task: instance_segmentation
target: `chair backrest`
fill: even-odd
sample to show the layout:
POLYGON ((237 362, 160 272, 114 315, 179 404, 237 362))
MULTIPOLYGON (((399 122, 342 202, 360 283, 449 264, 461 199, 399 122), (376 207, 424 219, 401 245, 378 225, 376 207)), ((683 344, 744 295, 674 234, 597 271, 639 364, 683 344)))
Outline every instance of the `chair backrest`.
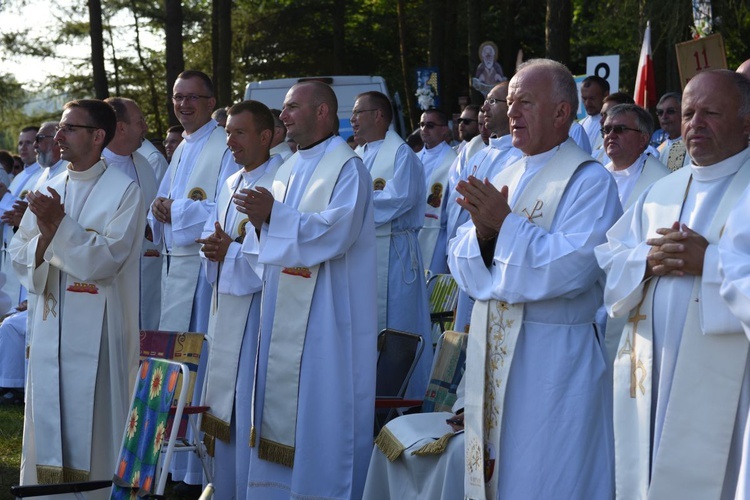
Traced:
MULTIPOLYGON (((186 404, 191 405, 193 397, 199 363, 204 343, 204 334, 200 333, 151 330, 140 330, 140 353, 141 359, 151 357, 175 361, 186 364, 190 371, 186 404)), ((181 394, 182 378, 178 382, 177 393, 181 394)))
POLYGON ((424 347, 422 336, 415 334, 385 328, 378 336, 378 354, 376 384, 376 396, 380 398, 389 397, 402 398, 405 393, 410 377, 418 361, 424 347))
MULTIPOLYGON (((141 361, 132 398, 112 487, 111 499, 130 499, 134 492, 140 497, 151 492, 157 471, 162 445, 168 442, 171 450, 176 439, 176 427, 167 435, 168 422, 170 410, 174 401, 180 375, 185 376, 188 372, 188 367, 184 364, 162 359, 146 358, 141 361)), ((188 386, 183 386, 180 395, 184 401, 188 386)), ((178 403, 178 414, 181 414, 184 403, 178 403)))
POLYGON ((453 277, 449 274, 437 274, 432 276, 428 279, 427 286, 429 296, 430 310, 431 314, 446 313, 452 313, 456 308, 458 296, 458 287, 453 277))
POLYGON ((422 406, 422 412, 451 411, 453 404, 456 400, 456 390, 464 372, 468 337, 466 333, 447 330, 439 338, 428 386, 422 406))

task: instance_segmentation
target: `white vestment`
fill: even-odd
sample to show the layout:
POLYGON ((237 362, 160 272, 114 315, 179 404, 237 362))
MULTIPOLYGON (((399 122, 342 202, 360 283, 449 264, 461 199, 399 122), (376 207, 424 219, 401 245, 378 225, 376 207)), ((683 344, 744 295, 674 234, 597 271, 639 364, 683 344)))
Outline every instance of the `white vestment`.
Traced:
POLYGON ((136 152, 146 159, 153 170, 157 184, 160 184, 167 170, 169 165, 163 153, 157 149, 151 141, 146 138, 136 152))
MULTIPOLYGON (((144 207, 140 190, 130 178, 101 161, 84 172, 68 171, 48 182, 62 197, 66 213, 45 253, 43 262, 37 268, 35 255, 39 236, 36 219, 32 211, 27 211, 10 247, 14 267, 36 301, 32 341, 30 349, 21 479, 21 484, 111 478, 120 446, 137 367, 139 348, 138 309, 138 258, 145 221, 144 207)), ((90 494, 85 498, 108 497, 106 490, 102 495, 90 494)))
POLYGON ((293 155, 289 161, 295 161, 284 203, 275 200, 269 224, 264 224, 259 242, 254 232, 249 232, 244 243, 248 257, 265 265, 266 276, 262 312, 262 327, 256 383, 254 423, 261 439, 268 358, 281 269, 320 266, 311 305, 300 370, 293 468, 259 458, 257 445, 251 449, 248 498, 287 499, 291 496, 322 498, 356 499, 361 496, 372 446, 376 361, 376 308, 375 233, 372 204, 372 179, 359 158, 349 159, 343 166, 326 209, 321 212, 300 213, 297 209, 312 175, 327 148, 348 147, 340 137, 333 137, 293 155))
MULTIPOLYGON (((140 318, 139 325, 142 330, 158 330, 161 302, 161 272, 163 261, 163 255, 149 237, 151 231, 145 231, 142 241, 142 245, 140 261, 140 318)), ((147 213, 156 196, 158 186, 156 177, 151 166, 145 158, 137 152, 126 156, 115 154, 106 147, 102 154, 109 166, 117 168, 124 172, 138 184, 141 190, 145 206, 144 213, 147 213)))
MULTIPOLYGON (((523 152, 512 146, 512 139, 511 134, 500 137, 492 137, 488 146, 482 149, 467 160, 460 170, 459 175, 453 186, 461 180, 467 181, 470 175, 483 180, 486 178, 491 180, 506 166, 521 158, 523 152)), ((461 208, 456 201, 457 194, 451 190, 450 198, 446 200, 446 241, 448 245, 456 235, 457 229, 468 221, 470 217, 468 212, 461 208)), ((467 293, 459 289, 458 300, 453 329, 462 332, 466 332, 469 324, 474 301, 467 293)))
POLYGON ((601 128, 601 121, 602 115, 598 113, 595 115, 588 115, 578 122, 583 128, 589 140, 592 151, 597 149, 597 148, 603 141, 600 130, 601 128))
POLYGON ((25 385, 25 373, 26 369, 25 364, 26 331, 27 311, 23 311, 14 313, 4 319, 0 325, 0 387, 5 388, 23 388, 25 385))
MULTIPOLYGON (((626 421, 627 427, 615 426, 617 452, 636 439, 631 433, 638 432, 650 438, 650 456, 642 458, 648 463, 616 463, 618 491, 634 491, 637 487, 631 479, 633 469, 644 468, 651 476, 651 485, 662 478, 658 472, 693 456, 713 457, 712 462, 726 461, 726 471, 721 486, 721 476, 715 489, 722 499, 734 498, 740 459, 742 435, 747 414, 750 391, 747 371, 742 381, 734 430, 726 449, 721 449, 717 443, 708 443, 700 435, 709 435, 706 430, 681 427, 679 421, 691 421, 690 415, 674 413, 679 405, 690 405, 694 394, 672 393, 672 388, 683 382, 675 376, 682 365, 680 355, 684 346, 683 331, 686 326, 686 315, 696 279, 698 290, 699 331, 704 335, 704 342, 722 344, 743 330, 719 296, 720 279, 717 243, 710 241, 705 253, 702 276, 667 276, 645 280, 646 259, 651 247, 645 241, 656 236, 653 217, 666 210, 672 210, 680 222, 702 235, 707 235, 714 223, 720 229, 722 221, 714 222, 714 216, 732 181, 742 166, 749 168, 750 149, 739 154, 711 166, 701 167, 690 165, 690 173, 682 169, 658 181, 648 189, 607 234, 608 242, 597 249, 597 259, 607 274, 605 305, 610 316, 622 316, 634 310, 637 315, 643 314, 652 325, 652 362, 638 364, 635 374, 638 385, 634 393, 629 384, 618 384, 617 365, 615 369, 615 399, 630 392, 630 401, 643 396, 651 409, 650 415, 641 415, 637 422, 626 421), (657 188, 668 189, 675 183, 684 201, 682 206, 673 207, 665 201, 647 201, 650 191, 657 188), (677 441, 691 446, 691 452, 677 458, 670 447, 661 450, 662 437, 679 431, 677 441), (646 284, 653 290, 652 309, 640 307, 646 284), (684 188, 678 181, 685 175, 693 175, 684 188), (650 377, 650 384, 642 380, 650 377)), ((705 498, 703 478, 685 470, 684 478, 671 476, 673 483, 665 486, 679 492, 680 498, 705 498)), ((622 336, 616 363, 631 353, 622 343, 631 339, 622 336)), ((708 369, 688 361, 687 370, 708 369)))
POLYGON ((419 241, 425 267, 435 274, 447 272, 445 251, 446 241, 440 238, 446 236, 440 232, 443 198, 445 197, 451 166, 456 157, 455 151, 446 142, 442 142, 431 149, 424 147, 417 155, 424 167, 426 187, 426 198, 424 223, 419 235, 419 241))
MULTIPOLYGON (((612 493, 612 415, 607 396, 605 354, 595 324, 595 314, 601 303, 601 282, 603 275, 594 258, 594 247, 604 241, 606 231, 621 214, 614 181, 604 167, 592 161, 579 167, 568 183, 559 203, 549 232, 529 221, 541 207, 529 207, 528 216, 508 215, 499 232, 491 265, 485 265, 471 220, 461 227, 450 246, 449 264, 460 287, 478 300, 501 300, 511 304, 524 303, 524 315, 507 381, 499 447, 495 446, 499 499, 563 498, 610 498, 612 493)), ((511 191, 511 207, 533 177, 544 168, 555 168, 550 160, 558 148, 524 159, 525 169, 516 188, 511 191)))
POLYGON ((280 157, 275 156, 249 173, 237 165, 238 172, 228 178, 217 197, 217 203, 204 228, 201 238, 206 238, 215 232, 215 222, 219 221, 223 230, 241 241, 233 241, 230 245, 224 260, 220 263, 210 261, 201 253, 204 269, 208 282, 215 288, 208 335, 209 355, 216 351, 212 346, 224 342, 229 324, 241 330, 230 335, 240 342, 236 353, 229 352, 226 359, 218 359, 218 365, 222 363, 236 365, 236 376, 232 385, 230 381, 216 387, 207 382, 214 380, 211 374, 214 363, 210 362, 207 369, 205 402, 213 409, 210 391, 228 391, 232 387, 233 413, 231 419, 229 443, 216 438, 213 464, 215 493, 216 498, 244 499, 246 494, 250 451, 249 443, 251 401, 260 317, 262 278, 262 269, 253 269, 242 252, 242 231, 255 231, 254 227, 248 221, 247 216, 238 212, 231 196, 243 189, 253 189, 264 176, 269 181, 262 184, 269 190, 276 170, 281 162, 280 157), (247 310, 245 317, 222 322, 212 316, 219 314, 234 315, 239 314, 235 305, 242 304, 247 310))
POLYGON ((424 219, 425 182, 422 166, 410 147, 393 132, 399 145, 393 157, 380 159, 378 155, 384 144, 383 140, 365 144, 363 161, 377 185, 377 170, 372 167, 376 161, 392 168, 393 176, 385 180, 385 188, 373 190, 374 215, 378 241, 382 238, 388 239, 383 247, 388 251, 387 289, 378 291, 379 296, 386 293, 386 318, 379 318, 378 329, 389 328, 421 335, 424 341, 424 348, 417 366, 412 374, 406 394, 407 398, 421 399, 424 395, 429 379, 433 356, 428 300, 424 276, 424 267, 418 243, 418 235, 424 219))
POLYGON ((593 152, 591 142, 584 128, 577 122, 573 122, 570 127, 569 132, 569 137, 573 139, 579 147, 589 154, 593 152))
MULTIPOLYGON (((719 246, 719 257, 720 271, 723 279, 720 292, 732 312, 741 322, 746 336, 750 339, 750 232, 746 223, 748 214, 750 214, 750 189, 747 189, 727 221, 719 246)), ((735 499, 742 500, 750 498, 750 428, 746 419, 742 448, 742 455, 735 499)))
POLYGON ((286 161, 293 153, 289 145, 284 141, 270 149, 270 155, 278 155, 281 157, 282 161, 286 161))

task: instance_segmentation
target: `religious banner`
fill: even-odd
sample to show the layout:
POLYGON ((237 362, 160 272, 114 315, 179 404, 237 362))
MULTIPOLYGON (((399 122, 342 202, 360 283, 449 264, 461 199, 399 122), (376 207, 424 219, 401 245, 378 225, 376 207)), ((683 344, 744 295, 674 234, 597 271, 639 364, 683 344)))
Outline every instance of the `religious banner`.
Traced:
POLYGON ((416 95, 419 109, 424 110, 432 108, 439 108, 440 104, 439 93, 439 71, 437 67, 422 67, 416 69, 417 87, 416 95))
POLYGON ((675 45, 676 53, 681 84, 683 90, 689 80, 699 72, 710 69, 727 69, 726 56, 722 35, 716 34, 681 43, 675 45))
POLYGON ((498 54, 498 49, 496 44, 491 41, 486 41, 479 45, 478 53, 480 61, 474 76, 471 80, 471 86, 478 91, 485 97, 496 84, 507 80, 503 72, 501 65, 497 62, 498 54))

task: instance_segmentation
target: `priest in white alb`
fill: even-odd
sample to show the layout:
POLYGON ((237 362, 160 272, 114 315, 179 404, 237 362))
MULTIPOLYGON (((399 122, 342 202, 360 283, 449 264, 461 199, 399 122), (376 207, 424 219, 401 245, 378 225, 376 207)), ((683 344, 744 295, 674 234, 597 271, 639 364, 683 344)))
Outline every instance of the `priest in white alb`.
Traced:
POLYGON ((377 341, 375 232, 372 202, 372 179, 361 161, 341 137, 334 135, 338 103, 332 89, 324 83, 313 81, 295 84, 286 95, 281 118, 300 149, 278 169, 272 193, 262 187, 252 190, 245 209, 253 226, 262 228, 259 235, 248 231, 244 251, 264 265, 266 273, 252 419, 248 498, 279 499, 299 498, 360 499, 372 446, 377 341))
MULTIPOLYGON (((21 485, 107 479, 112 477, 121 442, 138 363, 139 343, 138 315, 139 257, 145 222, 145 210, 139 187, 131 178, 114 168, 109 168, 99 155, 115 133, 115 111, 103 101, 81 100, 66 103, 55 138, 59 142, 63 158, 70 162, 67 172, 56 177, 37 191, 27 195, 29 207, 10 246, 14 269, 36 300, 30 349, 21 475, 21 485)), ((108 492, 86 494, 85 498, 108 498, 108 492)))
POLYGON ((596 330, 595 315, 601 303, 603 274, 595 262, 594 247, 604 241, 606 230, 622 215, 615 183, 610 174, 567 137, 578 103, 576 85, 568 69, 553 60, 539 59, 526 62, 510 81, 507 100, 513 144, 525 154, 491 180, 472 177, 458 184, 459 204, 472 216, 451 242, 449 265, 460 287, 476 299, 467 341, 465 424, 466 468, 465 494, 468 498, 529 499, 555 498, 606 499, 612 497, 612 467, 611 408, 608 404, 602 333, 596 330))
POLYGON ((238 207, 244 205, 252 189, 259 187, 271 189, 274 176, 281 162, 281 156, 268 154, 273 130, 273 116, 266 106, 256 101, 244 101, 229 107, 226 125, 227 145, 233 154, 224 161, 231 161, 237 173, 229 177, 219 191, 217 202, 200 239, 204 271, 213 288, 211 313, 208 330, 208 361, 205 381, 204 404, 211 407, 200 421, 207 438, 214 440, 213 482, 216 498, 244 499, 246 494, 249 462, 250 413, 260 316, 263 267, 247 260, 242 249, 247 232, 256 230, 245 214, 239 212, 238 207))
POLYGON ((699 72, 686 86, 682 103, 682 134, 692 161, 689 167, 683 168, 651 185, 608 233, 607 243, 596 249, 598 261, 607 274, 605 305, 610 316, 628 316, 614 360, 614 414, 616 461, 616 490, 618 498, 735 499, 743 433, 750 399, 747 359, 748 343, 740 323, 721 300, 717 245, 728 216, 750 181, 750 151, 747 144, 750 131, 750 83, 743 76, 724 70, 699 72))

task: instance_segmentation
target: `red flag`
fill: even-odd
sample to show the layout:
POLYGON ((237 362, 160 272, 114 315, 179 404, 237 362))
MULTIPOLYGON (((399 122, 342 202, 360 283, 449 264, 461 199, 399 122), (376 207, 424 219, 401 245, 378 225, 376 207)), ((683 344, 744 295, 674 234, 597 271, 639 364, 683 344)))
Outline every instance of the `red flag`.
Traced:
POLYGON ((643 41, 638 68, 638 72, 635 85, 634 98, 636 104, 647 109, 655 106, 657 101, 652 55, 651 44, 650 21, 648 21, 644 34, 643 41))

